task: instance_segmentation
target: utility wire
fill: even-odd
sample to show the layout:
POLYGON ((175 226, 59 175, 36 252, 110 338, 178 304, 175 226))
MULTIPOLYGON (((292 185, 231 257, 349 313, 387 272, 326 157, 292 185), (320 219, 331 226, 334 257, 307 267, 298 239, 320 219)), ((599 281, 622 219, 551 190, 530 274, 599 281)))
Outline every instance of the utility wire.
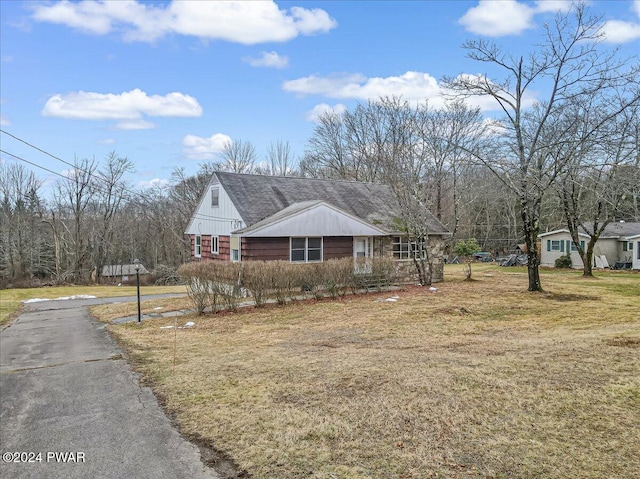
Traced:
MULTIPOLYGON (((10 133, 3 129, 0 129, 0 132, 44 154, 73 168, 81 171, 91 177, 108 183, 108 180, 103 176, 86 170, 75 164, 69 162, 25 140, 10 133)), ((2 152, 27 163, 63 178, 68 180, 68 178, 59 173, 36 164, 30 161, 2 150, 2 152)), ((195 213, 193 216, 198 218, 220 222, 224 222, 228 221, 232 222, 238 220, 233 218, 226 218, 213 216, 200 213, 195 213)), ((145 203, 148 203, 148 198, 141 193, 127 188, 122 188, 122 191, 139 198, 145 203)), ((108 191, 105 189, 97 188, 104 193, 108 191)), ((131 195, 126 199, 131 200, 131 195)))

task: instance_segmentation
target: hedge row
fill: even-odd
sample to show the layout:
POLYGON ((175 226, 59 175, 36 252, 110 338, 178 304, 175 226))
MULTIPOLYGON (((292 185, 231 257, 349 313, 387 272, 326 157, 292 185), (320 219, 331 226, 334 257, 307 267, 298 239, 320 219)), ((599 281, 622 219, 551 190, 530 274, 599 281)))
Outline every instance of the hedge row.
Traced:
POLYGON ((349 292, 356 293, 373 288, 380 290, 398 282, 395 262, 389 258, 369 258, 367 262, 356 266, 352 257, 325 261, 320 263, 296 264, 285 261, 252 261, 240 263, 217 261, 194 262, 181 266, 178 272, 187 285, 189 295, 197 311, 201 313, 209 306, 214 312, 222 306, 232 310, 236 309, 241 298, 250 295, 257 306, 262 306, 270 296, 280 304, 301 297, 343 296, 349 292))

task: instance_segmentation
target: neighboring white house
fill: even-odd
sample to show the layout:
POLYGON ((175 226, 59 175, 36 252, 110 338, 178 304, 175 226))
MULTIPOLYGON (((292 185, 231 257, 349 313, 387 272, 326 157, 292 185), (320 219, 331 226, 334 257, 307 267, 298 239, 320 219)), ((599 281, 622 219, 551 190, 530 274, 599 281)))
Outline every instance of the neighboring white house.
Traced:
MULTIPOLYGON (((640 223, 628 222, 617 222, 608 224, 594 247, 594 267, 613 267, 617 265, 640 270, 640 223)), ((556 259, 567 254, 571 256, 572 268, 582 269, 583 263, 572 240, 568 229, 560 229, 544 233, 539 235, 541 246, 540 265, 554 267, 556 259)), ((585 247, 589 239, 589 235, 582 231, 579 235, 581 246, 585 247)))

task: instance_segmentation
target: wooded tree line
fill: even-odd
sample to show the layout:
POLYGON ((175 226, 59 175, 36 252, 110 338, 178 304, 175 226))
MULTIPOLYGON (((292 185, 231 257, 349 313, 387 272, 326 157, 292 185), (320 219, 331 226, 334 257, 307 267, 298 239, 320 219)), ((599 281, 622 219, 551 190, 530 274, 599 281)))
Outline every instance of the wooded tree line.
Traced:
MULTIPOLYGON (((1 204, 0 273, 5 284, 37 276, 73 281, 97 280, 104 264, 131 263, 136 256, 151 270, 160 265, 177 266, 190 258, 189 244, 182 233, 213 171, 300 176, 388 183, 401 204, 400 226, 421 245, 429 243, 423 209, 428 208, 454 233, 450 240, 476 238, 482 249, 505 254, 524 242, 529 254, 529 290, 540 290, 538 234, 549 228, 568 227, 589 273, 594 244, 610 220, 640 221, 640 73, 636 60, 619 59, 616 51, 604 47, 600 19, 589 17, 582 4, 545 27, 546 36, 530 56, 508 54, 495 44, 481 39, 464 44, 470 57, 503 73, 495 77, 462 75, 444 80, 449 101, 441 105, 408 102, 400 97, 385 97, 359 104, 341 113, 328 112, 320 115, 302 158, 296 158, 287 141, 271 143, 265 159, 259 162, 252 142, 238 140, 226 144, 215 162, 203 163, 196 175, 187 175, 184 169, 174 169, 169 186, 133 191, 125 176, 133 170, 133 162, 114 153, 102 162, 80 160, 57 181, 53 197, 43 198, 42 181, 22 164, 5 162, 1 168, 1 204), (490 120, 465 101, 474 96, 491 97, 500 108, 500 115, 490 120), (581 226, 593 232, 583 249, 577 236, 581 226), (548 92, 532 102, 533 93, 548 92)), ((419 251, 418 272, 427 275, 428 251, 419 251)))

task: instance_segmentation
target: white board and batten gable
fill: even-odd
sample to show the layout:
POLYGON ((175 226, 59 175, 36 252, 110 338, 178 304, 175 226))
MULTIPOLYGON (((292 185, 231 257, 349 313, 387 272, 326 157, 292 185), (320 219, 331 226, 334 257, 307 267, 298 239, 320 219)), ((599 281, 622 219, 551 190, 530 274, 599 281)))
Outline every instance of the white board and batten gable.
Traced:
POLYGON ((325 236, 387 236, 387 232, 340 209, 323 201, 307 201, 293 204, 271 216, 248 227, 236 231, 233 233, 246 237, 286 237, 325 236))
POLYGON ((202 195, 189 224, 186 229, 185 234, 190 235, 230 236, 231 232, 245 226, 239 213, 229 196, 220 183, 215 173, 202 195))

